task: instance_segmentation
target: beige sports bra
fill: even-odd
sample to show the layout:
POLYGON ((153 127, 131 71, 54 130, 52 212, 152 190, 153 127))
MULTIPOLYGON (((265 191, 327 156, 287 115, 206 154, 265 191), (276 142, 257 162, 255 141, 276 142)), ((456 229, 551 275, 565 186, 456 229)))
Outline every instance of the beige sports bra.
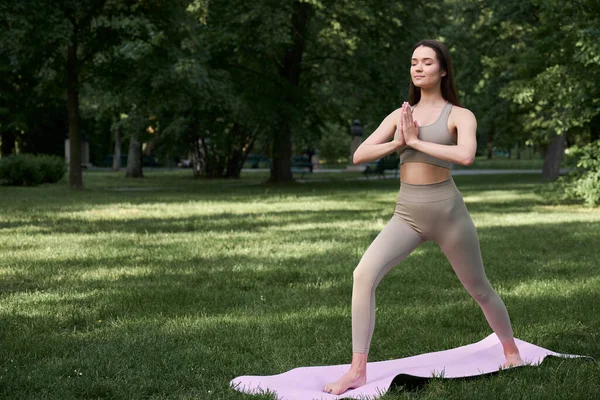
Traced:
MULTIPOLYGON (((452 108, 453 103, 447 102, 443 108, 441 113, 437 121, 429 125, 419 127, 418 139, 425 141, 445 145, 456 145, 456 140, 450 133, 447 128, 448 118, 452 108)), ((407 162, 420 162, 434 165, 449 169, 452 169, 452 163, 447 161, 436 158, 406 146, 400 153, 400 164, 407 162)), ((413 105, 410 110, 414 109, 413 105)))

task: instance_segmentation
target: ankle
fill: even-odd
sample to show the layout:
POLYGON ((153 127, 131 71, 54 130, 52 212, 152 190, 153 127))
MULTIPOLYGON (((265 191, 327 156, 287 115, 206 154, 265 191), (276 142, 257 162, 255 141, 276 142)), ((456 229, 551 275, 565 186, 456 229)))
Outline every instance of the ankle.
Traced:
POLYGON ((350 370, 349 368, 349 373, 357 375, 360 375, 366 373, 366 365, 351 365, 350 370))
POLYGON ((520 354, 519 350, 514 341, 514 339, 511 339, 504 342, 502 342, 503 350, 505 357, 518 355, 520 354))
POLYGON ((350 368, 350 372, 356 374, 364 374, 366 371, 366 367, 367 363, 368 355, 367 353, 353 353, 352 363, 350 368))

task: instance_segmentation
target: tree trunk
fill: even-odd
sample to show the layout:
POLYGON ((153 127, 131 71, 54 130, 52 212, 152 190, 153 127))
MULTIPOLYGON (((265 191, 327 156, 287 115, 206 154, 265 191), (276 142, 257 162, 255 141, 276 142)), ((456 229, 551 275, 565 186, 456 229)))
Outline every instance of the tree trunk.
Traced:
POLYGON ((2 132, 1 139, 1 146, 0 153, 2 156, 6 156, 10 155, 15 151, 16 137, 12 130, 2 132))
POLYGON ((242 152, 236 149, 232 153, 227 161, 227 165, 225 177, 228 178, 234 178, 236 179, 240 178, 241 172, 240 164, 242 163, 244 158, 242 152))
POLYGON ((225 172, 227 156, 227 150, 223 148, 210 144, 210 138, 202 137, 194 139, 189 145, 192 151, 193 171, 195 177, 214 178, 222 178, 225 176, 225 172))
POLYGON ((226 178, 240 178, 241 170, 248 155, 252 150, 253 145, 257 135, 256 130, 252 132, 248 132, 247 128, 237 124, 235 124, 231 131, 229 136, 231 140, 225 175, 226 178))
MULTIPOLYGON (((308 3, 294 2, 291 21, 293 41, 291 46, 284 55, 284 59, 279 72, 287 84, 286 93, 284 100, 291 110, 295 109, 297 102, 298 90, 302 65, 302 61, 309 16, 312 6, 308 3)), ((290 161, 291 155, 291 128, 292 126, 289 115, 282 115, 280 119, 283 123, 279 125, 273 136, 272 158, 270 182, 288 182, 293 180, 290 161)))
POLYGON ((207 173, 205 164, 206 158, 203 154, 205 151, 206 146, 203 147, 204 139, 196 139, 191 142, 190 146, 191 150, 192 164, 193 173, 194 177, 199 177, 207 173))
POLYGON ((71 189, 83 189, 81 161, 81 139, 80 130, 79 111, 78 107, 79 103, 77 60, 77 44, 76 40, 77 26, 74 24, 73 42, 68 46, 67 55, 67 109, 68 113, 69 153, 70 160, 69 167, 69 184, 71 189))
POLYGON ((120 170, 121 162, 121 136, 120 129, 118 126, 115 130, 115 142, 112 171, 118 171, 120 170))
POLYGON ((290 127, 287 122, 284 122, 278 126, 281 128, 275 134, 273 140, 273 157, 272 157, 270 182, 288 182, 294 180, 291 171, 291 136, 290 127))
POLYGON ((137 133, 131 135, 129 148, 128 155, 126 177, 133 178, 143 178, 142 161, 142 148, 141 144, 139 140, 139 136, 137 133))
POLYGON ((564 149, 566 133, 561 135, 556 135, 552 138, 550 143, 546 151, 544 159, 544 163, 542 175, 544 179, 553 181, 557 179, 559 175, 560 171, 560 165, 564 149))

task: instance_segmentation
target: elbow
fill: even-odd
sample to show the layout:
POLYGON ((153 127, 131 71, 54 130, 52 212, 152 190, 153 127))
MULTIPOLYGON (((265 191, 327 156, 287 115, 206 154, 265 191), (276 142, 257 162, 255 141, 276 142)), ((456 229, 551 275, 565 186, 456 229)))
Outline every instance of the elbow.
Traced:
POLYGON ((352 158, 353 164, 358 165, 356 164, 361 164, 363 161, 360 156, 359 152, 357 151, 355 151, 352 158))
POLYGON ((472 165, 474 161, 474 157, 472 156, 463 157, 461 161, 460 159, 460 164, 464 166, 468 166, 472 165))

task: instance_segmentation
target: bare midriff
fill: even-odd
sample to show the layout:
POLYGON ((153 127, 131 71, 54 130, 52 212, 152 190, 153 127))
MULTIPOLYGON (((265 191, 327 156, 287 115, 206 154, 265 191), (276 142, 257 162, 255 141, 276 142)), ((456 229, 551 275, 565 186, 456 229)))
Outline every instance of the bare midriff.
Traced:
POLYGON ((447 180, 451 177, 451 170, 434 165, 420 162, 404 162, 400 168, 400 180, 409 184, 414 184, 421 185, 437 183, 447 180))

